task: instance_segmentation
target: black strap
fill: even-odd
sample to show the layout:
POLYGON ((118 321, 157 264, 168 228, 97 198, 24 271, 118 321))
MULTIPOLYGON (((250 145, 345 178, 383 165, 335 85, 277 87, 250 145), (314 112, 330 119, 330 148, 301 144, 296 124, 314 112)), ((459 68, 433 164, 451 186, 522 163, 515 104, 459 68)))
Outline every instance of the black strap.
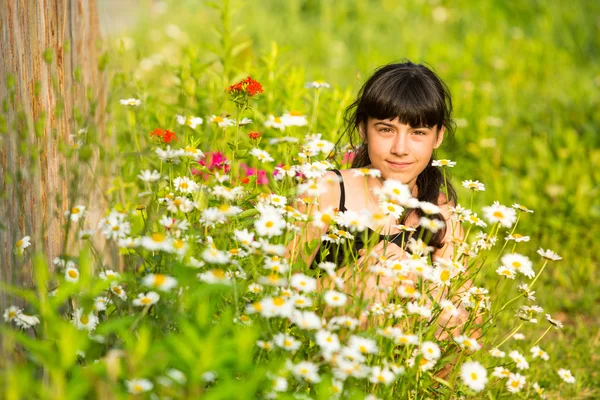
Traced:
POLYGON ((339 170, 335 169, 332 171, 337 174, 340 179, 340 200, 339 207, 338 207, 340 211, 346 211, 345 204, 345 189, 342 175, 339 170))

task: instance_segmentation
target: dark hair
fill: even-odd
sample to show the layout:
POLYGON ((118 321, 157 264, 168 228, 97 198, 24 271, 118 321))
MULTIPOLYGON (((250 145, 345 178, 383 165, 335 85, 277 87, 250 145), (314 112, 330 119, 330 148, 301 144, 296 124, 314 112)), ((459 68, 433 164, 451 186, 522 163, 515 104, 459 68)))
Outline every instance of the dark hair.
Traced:
MULTIPOLYGON (((402 123, 412 126, 421 126, 432 127, 437 125, 438 132, 441 127, 445 126, 445 139, 452 140, 456 126, 452 118, 452 102, 448 87, 435 73, 426 66, 407 61, 402 63, 388 64, 377 69, 359 91, 356 101, 347 108, 344 115, 346 126, 345 132, 348 136, 350 144, 356 153, 352 163, 353 168, 365 167, 371 163, 368 153, 368 146, 360 134, 359 127, 366 127, 368 118, 387 119, 397 119, 402 123)), ((443 173, 437 168, 431 165, 435 155, 435 151, 428 165, 417 177, 418 200, 438 204, 440 188, 444 183, 443 173)), ((429 245, 439 248, 444 246, 445 228, 430 237, 429 245)), ((451 183, 447 180, 448 194, 446 202, 457 203, 457 195, 451 183)), ((425 216, 421 209, 414 210, 418 217, 425 216)), ((400 223, 404 224, 408 217, 405 213, 400 223)), ((443 220, 443 216, 438 214, 432 217, 443 220)), ((415 232, 417 237, 421 232, 415 232)))

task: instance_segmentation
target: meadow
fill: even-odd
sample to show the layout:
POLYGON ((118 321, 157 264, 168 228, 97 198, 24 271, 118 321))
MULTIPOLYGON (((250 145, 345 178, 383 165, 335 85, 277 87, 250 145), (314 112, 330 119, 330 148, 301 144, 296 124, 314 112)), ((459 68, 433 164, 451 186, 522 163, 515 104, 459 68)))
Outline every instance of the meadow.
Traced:
MULTIPOLYGON (((474 398, 596 398, 600 396, 600 282, 595 241, 600 235, 600 177, 598 25, 599 4, 585 1, 461 2, 460 6, 438 1, 267 1, 258 3, 181 1, 142 6, 135 27, 108 38, 103 66, 111 75, 104 128, 95 127, 85 118, 73 118, 76 128, 64 151, 70 173, 75 177, 94 153, 99 155, 96 178, 109 188, 93 201, 72 184, 70 209, 63 214, 66 252, 53 261, 54 267, 25 240, 17 245, 21 263, 34 269, 36 289, 2 288, 27 300, 25 309, 4 310, 3 345, 9 351, 2 380, 5 398, 125 398, 132 395, 154 398, 474 398), (312 271, 299 257, 284 258, 283 248, 315 217, 316 208, 296 203, 299 183, 310 194, 311 179, 320 179, 327 169, 347 167, 348 150, 343 114, 366 78, 377 66, 406 59, 431 66, 448 84, 453 97, 456 134, 452 143, 445 143, 435 158, 456 161, 456 167, 442 167, 458 190, 459 204, 477 213, 488 226, 474 225, 468 212, 456 212, 453 221, 468 230, 466 254, 455 252, 447 265, 432 264, 416 245, 411 250, 424 264, 397 267, 428 270, 409 285, 403 272, 390 272, 405 293, 378 304, 354 297, 342 285, 328 291, 316 289, 316 281, 333 274, 331 266, 312 271), (461 334, 441 339, 436 328, 446 309, 441 300, 445 289, 445 300, 459 297, 470 313, 461 334), (511 280, 498 271, 513 253, 521 253, 535 270, 511 280), (94 207, 107 212, 99 224, 90 225, 85 217, 94 207), (494 219, 489 212, 495 201, 507 207, 498 209, 507 219, 494 219), (481 181, 486 190, 472 190, 461 181, 481 181), (464 280, 472 278, 475 290, 461 292, 464 280), (100 132, 108 137, 111 146, 98 145, 100 132), (530 241, 506 240, 517 232, 530 241), (468 333, 485 333, 473 343, 468 333), (466 272, 455 265, 468 259, 466 272), (517 290, 525 282, 536 289, 517 290), (444 270, 453 278, 441 281, 444 270)), ((338 241, 347 221, 332 214, 338 241)), ((409 208, 410 201, 391 196, 387 200, 409 208)), ((383 270, 395 270, 380 259, 383 270)))

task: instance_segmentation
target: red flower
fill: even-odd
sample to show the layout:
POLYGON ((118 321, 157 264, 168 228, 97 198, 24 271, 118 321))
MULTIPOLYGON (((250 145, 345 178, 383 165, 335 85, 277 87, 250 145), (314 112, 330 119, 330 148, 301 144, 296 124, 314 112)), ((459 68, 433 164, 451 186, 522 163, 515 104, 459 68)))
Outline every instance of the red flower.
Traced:
POLYGON ((244 184, 248 184, 250 181, 251 180, 247 177, 245 177, 241 179, 241 183, 244 184))
POLYGON ((262 85, 258 81, 254 80, 249 76, 247 78, 229 87, 228 91, 233 94, 237 94, 241 92, 246 94, 251 97, 255 95, 263 92, 262 85))
POLYGON ((170 131, 159 128, 156 129, 150 133, 150 138, 156 138, 164 143, 170 143, 173 141, 177 141, 176 135, 175 132, 170 131))
POLYGON ((260 138, 262 133, 260 132, 255 132, 253 131, 248 134, 249 139, 254 140, 256 140, 260 138))

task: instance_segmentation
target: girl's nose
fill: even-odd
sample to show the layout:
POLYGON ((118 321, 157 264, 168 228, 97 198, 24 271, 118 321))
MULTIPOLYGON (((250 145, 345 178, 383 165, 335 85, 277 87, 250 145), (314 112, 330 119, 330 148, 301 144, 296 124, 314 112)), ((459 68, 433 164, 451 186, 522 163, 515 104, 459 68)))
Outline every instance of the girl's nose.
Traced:
POLYGON ((400 133, 397 137, 392 146, 391 151, 393 154, 402 155, 408 154, 409 150, 408 145, 408 135, 400 133))

